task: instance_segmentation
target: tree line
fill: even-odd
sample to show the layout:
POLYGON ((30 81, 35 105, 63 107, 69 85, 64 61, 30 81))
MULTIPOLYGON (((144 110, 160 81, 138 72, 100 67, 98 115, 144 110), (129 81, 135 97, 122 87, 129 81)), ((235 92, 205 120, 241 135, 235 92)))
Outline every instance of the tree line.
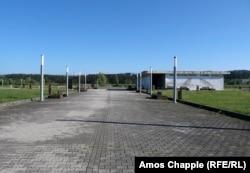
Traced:
POLYGON ((232 70, 234 71, 229 71, 230 73, 229 75, 225 75, 224 77, 225 81, 225 84, 230 85, 234 85, 245 84, 249 85, 250 83, 250 71, 246 70, 232 70))
MULTIPOLYGON (((86 77, 86 82, 89 84, 96 84, 103 85, 108 84, 117 85, 117 86, 121 84, 135 84, 136 82, 136 74, 130 73, 109 74, 105 74, 100 72, 101 73, 95 74, 88 74, 86 77)), ((0 78, 0 85, 1 85, 3 81, 3 85, 7 85, 34 84, 39 84, 40 82, 40 75, 38 74, 7 74, 5 75, 1 75, 0 78)), ((45 83, 47 84, 52 83, 61 85, 66 84, 66 75, 52 75, 46 74, 44 75, 45 83)), ((74 84, 78 84, 79 76, 77 75, 69 75, 69 79, 72 79, 73 83, 74 84)), ((81 75, 81 83, 84 83, 85 79, 85 75, 81 75)))
MULTIPOLYGON (((136 74, 132 73, 126 73, 110 74, 106 74, 99 72, 101 73, 95 74, 88 74, 86 80, 87 84, 97 84, 97 83, 101 85, 108 84, 116 85, 125 84, 136 84, 136 74)), ((5 75, 0 75, 0 84, 1 86, 3 80, 3 85, 11 85, 30 84, 39 84, 40 82, 40 75, 38 74, 9 74, 5 75)), ((224 76, 225 81, 225 84, 229 85, 240 84, 245 82, 246 84, 250 84, 250 71, 246 70, 235 70, 231 71, 230 72, 229 70, 230 74, 224 76)), ((45 74, 44 77, 47 84, 51 83, 60 84, 58 85, 66 84, 66 76, 64 75, 53 75, 45 74)), ((73 84, 77 84, 78 82, 79 76, 77 75, 70 75, 69 78, 73 79, 73 84)), ((82 83, 84 83, 85 78, 82 74, 81 79, 82 83)))
POLYGON ((235 70, 233 71, 229 71, 230 73, 229 75, 225 75, 225 79, 250 79, 250 71, 246 70, 235 70))

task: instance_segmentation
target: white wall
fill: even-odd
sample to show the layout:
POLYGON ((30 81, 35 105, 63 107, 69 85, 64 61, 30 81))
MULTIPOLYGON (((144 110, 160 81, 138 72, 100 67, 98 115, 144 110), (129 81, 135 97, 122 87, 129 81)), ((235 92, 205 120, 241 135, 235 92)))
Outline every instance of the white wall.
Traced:
MULTIPOLYGON (((177 75, 177 88, 184 87, 186 87, 190 89, 191 90, 196 90, 198 85, 199 87, 200 90, 203 87, 207 87, 212 88, 216 90, 224 90, 224 76, 222 75, 181 75, 177 75)), ((143 76, 142 81, 142 88, 150 90, 150 75, 146 76, 143 76)), ((173 87, 173 76, 166 74, 165 77, 165 88, 169 87, 173 87)))
MULTIPOLYGON (((190 89, 191 90, 196 90, 197 86, 199 86, 199 88, 206 87, 213 88, 217 90, 223 90, 224 88, 224 79, 223 75, 214 76, 216 75, 210 76, 203 76, 199 75, 195 76, 188 75, 190 76, 179 76, 178 74, 177 79, 177 88, 184 87, 186 87, 190 89)), ((166 74, 165 83, 165 87, 173 87, 173 76, 167 75, 166 74)))

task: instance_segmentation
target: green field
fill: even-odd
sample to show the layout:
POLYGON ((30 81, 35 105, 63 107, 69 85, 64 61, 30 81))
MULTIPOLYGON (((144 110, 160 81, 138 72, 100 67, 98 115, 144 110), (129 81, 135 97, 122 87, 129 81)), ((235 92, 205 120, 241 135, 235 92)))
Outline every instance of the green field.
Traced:
MULTIPOLYGON (((39 98, 40 96, 40 89, 37 87, 33 87, 32 89, 26 88, 11 88, 13 89, 8 88, 4 88, 0 87, 0 104, 3 103, 16 101, 20 100, 31 99, 39 98)), ((52 94, 54 94, 58 92, 58 87, 53 87, 52 90, 52 94)), ((44 90, 44 95, 45 97, 48 96, 48 87, 45 87, 44 90)), ((61 92, 66 90, 65 87, 60 87, 59 89, 61 92)))
MULTIPOLYGON (((187 91, 183 90, 182 97, 183 100, 214 107, 237 112, 246 114, 250 115, 250 91, 245 90, 233 89, 226 89, 223 91, 187 91)), ((39 88, 34 88, 30 89, 26 88, 17 88, 13 89, 5 88, 0 88, 0 104, 2 103, 15 101, 20 100, 35 98, 39 98, 40 96, 40 92, 39 88)), ((160 92, 164 93, 162 94, 172 98, 173 96, 173 91, 171 90, 165 90, 160 92)), ((48 96, 48 90, 46 86, 44 89, 44 96, 48 96)), ((52 89, 52 93, 57 93, 58 89, 57 87, 53 87, 52 89)), ((65 91, 65 87, 61 87, 59 90, 64 92, 65 91)), ((158 91, 156 90, 153 92, 155 93, 158 91)))
POLYGON ((0 103, 10 102, 14 101, 27 99, 36 98, 40 96, 40 90, 38 89, 0 89, 0 103))
MULTIPOLYGON (((233 111, 250 115, 250 91, 245 90, 233 89, 226 89, 223 91, 187 91, 183 90, 182 96, 182 100, 187 101, 188 101, 200 104, 210 106, 217 108, 233 111)), ((165 95, 172 98, 173 96, 173 92, 172 90, 168 90, 166 91, 162 91, 163 95, 165 95)), ((158 91, 154 91, 155 93, 158 91)))

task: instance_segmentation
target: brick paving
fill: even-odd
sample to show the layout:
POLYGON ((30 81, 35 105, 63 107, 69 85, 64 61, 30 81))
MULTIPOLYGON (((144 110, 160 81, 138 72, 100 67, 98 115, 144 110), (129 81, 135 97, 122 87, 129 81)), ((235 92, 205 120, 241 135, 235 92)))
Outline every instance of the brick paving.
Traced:
POLYGON ((46 100, 43 102, 34 102, 0 109, 0 172, 80 172, 97 172, 101 173, 112 172, 134 172, 134 156, 141 156, 250 156, 250 122, 229 117, 211 112, 164 100, 153 100, 146 98, 149 96, 130 91, 114 90, 90 90, 86 93, 74 94, 69 97, 57 100, 46 100))

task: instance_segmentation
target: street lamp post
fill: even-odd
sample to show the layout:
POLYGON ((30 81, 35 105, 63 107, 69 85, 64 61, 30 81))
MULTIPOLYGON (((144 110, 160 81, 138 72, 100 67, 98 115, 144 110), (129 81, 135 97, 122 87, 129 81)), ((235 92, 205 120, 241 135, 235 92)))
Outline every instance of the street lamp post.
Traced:
POLYGON ((86 91, 86 72, 85 75, 85 80, 84 91, 86 91))
POLYGON ((66 94, 68 97, 68 78, 69 68, 70 67, 66 66, 66 94))
POLYGON ((177 65, 177 58, 178 57, 174 56, 174 82, 173 93, 174 103, 176 103, 176 87, 177 83, 176 85, 177 75, 176 71, 177 65))
POLYGON ((140 90, 140 94, 141 94, 141 90, 142 82, 142 73, 140 71, 140 88, 139 86, 140 90))
POLYGON ((40 101, 44 101, 44 55, 41 55, 41 68, 40 69, 41 75, 40 90, 40 101))
POLYGON ((81 70, 79 73, 79 79, 78 90, 79 94, 81 90, 80 89, 81 77, 81 70))
POLYGON ((150 67, 150 94, 152 97, 152 67, 150 67))
POLYGON ((138 79, 138 72, 137 75, 137 79, 136 88, 136 92, 138 92, 138 82, 139 84, 138 79))

